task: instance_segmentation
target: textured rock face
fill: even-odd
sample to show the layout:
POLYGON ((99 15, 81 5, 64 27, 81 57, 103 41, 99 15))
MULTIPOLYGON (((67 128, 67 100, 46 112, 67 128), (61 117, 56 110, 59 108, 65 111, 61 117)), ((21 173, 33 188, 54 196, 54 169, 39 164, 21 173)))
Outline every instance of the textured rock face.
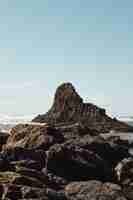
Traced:
MULTIPOLYGON (((0 181, 2 189, 3 198, 15 199, 32 199, 36 198, 41 200, 45 199, 52 200, 68 200, 80 198, 81 193, 83 193, 82 199, 90 198, 95 199, 111 199, 111 195, 114 194, 113 199, 125 199, 123 195, 118 191, 114 191, 114 184, 117 180, 114 170, 117 165, 123 158, 127 158, 130 156, 128 152, 128 144, 112 138, 107 140, 100 136, 98 132, 85 126, 81 123, 76 123, 72 125, 68 124, 52 127, 41 124, 18 125, 12 129, 11 134, 7 140, 7 144, 3 147, 3 150, 0 154, 0 181), (88 181, 93 179, 102 185, 101 181, 105 182, 110 181, 111 188, 105 193, 92 194, 91 189, 87 189, 92 183, 88 181), (77 194, 71 195, 68 190, 65 193, 65 186, 72 189, 72 191, 79 187, 82 191, 77 194), (71 183, 75 181, 79 181, 73 186, 71 183), (83 183, 83 185, 81 181, 87 181, 83 183), (43 193, 45 197, 41 197, 43 193), (46 191, 43 190, 47 187, 46 191), (85 196, 87 192, 87 196, 85 196)), ((130 197, 132 193, 131 186, 123 189, 130 190, 130 197)), ((132 178, 129 182, 132 183, 132 178)), ((116 188, 120 186, 116 186, 116 188)))
POLYGON ((44 115, 37 117, 34 122, 26 124, 19 124, 10 131, 10 136, 0 136, 0 143, 2 151, 0 153, 0 199, 3 200, 83 200, 133 200, 133 159, 130 151, 133 146, 133 142, 125 141, 118 134, 116 135, 111 134, 112 132, 108 134, 100 134, 101 132, 105 132, 113 129, 121 131, 127 131, 131 130, 129 126, 116 120, 112 119, 106 115, 105 110, 98 107, 92 104, 83 103, 82 99, 77 93, 70 83, 62 85, 57 89, 53 105, 49 112, 44 115))
POLYGON ((113 130, 126 131, 133 131, 133 128, 123 123, 116 120, 117 119, 111 119, 108 115, 107 117, 106 112, 105 110, 94 105, 90 103, 84 103, 82 98, 80 97, 71 83, 65 83, 63 84, 57 88, 57 90, 55 94, 54 102, 52 107, 46 114, 37 116, 33 121, 35 122, 39 122, 43 123, 44 122, 52 124, 69 123, 73 123, 80 122, 98 130, 98 131, 107 132, 113 129, 113 130))
POLYGON ((9 184, 11 185, 3 185, 4 194, 1 196, 2 200, 8 200, 29 199, 48 200, 48 198, 46 196, 46 190, 44 187, 43 189, 34 187, 26 186, 21 186, 13 185, 9 184))
POLYGON ((57 131, 51 127, 50 127, 46 125, 40 126, 42 125, 38 125, 30 124, 32 125, 24 124, 19 124, 11 130, 11 134, 7 141, 6 146, 5 144, 4 149, 8 149, 18 147, 30 149, 41 149, 46 150, 53 144, 62 142, 64 139, 62 135, 59 131, 57 131))
POLYGON ((129 157, 131 158, 126 158, 124 159, 120 162, 118 164, 115 169, 118 181, 122 183, 120 184, 127 185, 132 184, 133 182, 133 158, 129 157))
POLYGON ((82 200, 80 199, 87 200, 122 200, 126 200, 126 199, 122 193, 121 187, 115 184, 109 183, 102 184, 100 181, 89 181, 87 182, 79 182, 81 183, 76 182, 72 183, 67 186, 66 186, 65 190, 68 200, 82 200))
POLYGON ((57 175, 65 178, 70 181, 79 180, 87 180, 97 178, 95 179, 104 180, 111 180, 112 176, 112 171, 111 167, 107 164, 105 160, 104 160, 98 155, 90 151, 74 146, 70 146, 63 144, 65 145, 55 145, 49 149, 48 156, 47 165, 47 169, 57 175))

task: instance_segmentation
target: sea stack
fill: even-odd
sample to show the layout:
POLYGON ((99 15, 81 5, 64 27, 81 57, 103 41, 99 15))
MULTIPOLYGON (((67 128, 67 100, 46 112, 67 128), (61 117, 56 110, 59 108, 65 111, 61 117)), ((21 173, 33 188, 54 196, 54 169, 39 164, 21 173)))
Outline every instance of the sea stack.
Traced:
POLYGON ((101 132, 108 132, 112 130, 118 131, 127 132, 133 131, 133 127, 130 126, 124 123, 112 118, 106 114, 106 110, 97 106, 92 103, 84 103, 83 99, 80 96, 77 92, 72 83, 62 83, 57 89, 54 97, 54 101, 52 106, 50 110, 45 114, 41 115, 39 115, 33 119, 33 122, 46 123, 54 125, 65 124, 83 123, 83 126, 87 126, 101 132))

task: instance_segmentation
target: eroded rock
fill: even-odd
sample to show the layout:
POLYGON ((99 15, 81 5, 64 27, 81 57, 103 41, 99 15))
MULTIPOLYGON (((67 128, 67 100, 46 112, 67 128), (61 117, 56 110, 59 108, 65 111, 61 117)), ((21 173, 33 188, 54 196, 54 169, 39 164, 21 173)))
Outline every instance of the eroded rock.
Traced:
POLYGON ((19 147, 27 149, 41 149, 46 150, 52 145, 56 143, 61 143, 64 141, 64 137, 63 136, 60 132, 53 128, 49 126, 45 125, 29 124, 19 124, 11 130, 11 134, 7 141, 6 145, 3 148, 4 150, 9 149, 16 148, 14 147, 19 147))
POLYGON ((74 181, 75 180, 88 180, 94 178, 104 180, 110 180, 112 177, 112 170, 105 161, 96 154, 92 152, 75 146, 59 145, 55 145, 50 148, 50 149, 47 154, 47 166, 46 166, 49 171, 51 171, 57 175, 65 178, 70 181, 70 180, 74 181))
POLYGON ((120 162, 119 162, 115 168, 117 179, 120 183, 126 185, 130 185, 133 181, 133 158, 126 158, 124 159, 120 162))
POLYGON ((127 140, 125 141, 116 135, 108 137, 105 133, 114 130, 113 133, 119 133, 116 131, 131 131, 133 128, 124 123, 118 121, 109 117, 104 109, 100 108, 93 104, 89 103, 84 103, 82 98, 78 94, 70 82, 60 86, 57 90, 52 108, 44 115, 39 116, 33 120, 34 122, 23 124, 19 124, 10 131, 10 136, 6 139, 1 140, 2 145, 4 144, 0 153, 0 199, 5 200, 70 200, 132 200, 133 190, 133 158, 128 158, 131 156, 129 148, 132 148, 132 144, 127 140))
POLYGON ((54 99, 53 105, 49 111, 46 114, 42 115, 38 115, 34 120, 33 118, 33 122, 46 123, 57 125, 58 124, 73 124, 78 122, 82 122, 84 125, 101 132, 109 132, 110 130, 129 131, 133 131, 133 127, 130 126, 126 124, 115 119, 110 118, 106 113, 105 109, 100 108, 97 106, 93 104, 89 103, 84 103, 83 100, 76 91, 74 87, 71 83, 64 83, 57 88, 54 99))
POLYGON ((6 172, 0 172, 0 183, 7 184, 23 185, 35 187, 43 187, 43 183, 39 180, 35 178, 26 176, 20 174, 15 172, 8 171, 6 172))
POLYGON ((29 162, 33 160, 34 161, 38 164, 39 167, 40 165, 40 168, 44 168, 45 166, 45 160, 46 156, 44 151, 42 150, 26 149, 19 147, 13 147, 15 148, 7 149, 3 150, 0 154, 1 159, 3 159, 5 161, 10 162, 10 164, 13 166, 13 162, 12 164, 11 162, 15 161, 20 161, 25 160, 25 162, 29 162))
POLYGON ((126 200, 123 193, 122 192, 121 187, 115 184, 111 183, 107 183, 103 184, 102 182, 93 180, 92 181, 84 182, 74 182, 66 186, 65 191, 66 196, 68 200, 104 200, 126 200))

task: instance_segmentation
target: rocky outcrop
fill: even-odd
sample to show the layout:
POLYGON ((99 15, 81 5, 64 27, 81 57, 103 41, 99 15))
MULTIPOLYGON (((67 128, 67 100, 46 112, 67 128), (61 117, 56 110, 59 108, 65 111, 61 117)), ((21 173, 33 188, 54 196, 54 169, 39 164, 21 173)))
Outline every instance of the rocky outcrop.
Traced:
MULTIPOLYGON (((11 130, 10 135, 0 154, 0 179, 3 188, 7 188, 7 190, 4 189, 2 193, 6 196, 13 196, 17 191, 23 200, 24 196, 21 189, 25 187, 25 196, 32 198, 32 188, 34 196, 40 195, 40 198, 42 200, 41 194, 44 192, 43 188, 46 188, 46 192, 44 198, 50 200, 55 199, 60 200, 67 200, 71 199, 70 195, 64 191, 66 187, 76 181, 78 186, 83 182, 87 185, 92 179, 99 182, 110 182, 111 185, 118 183, 123 186, 123 178, 120 183, 117 177, 117 165, 125 158, 130 157, 129 149, 132 145, 127 141, 123 141, 118 137, 114 136, 108 137, 102 137, 96 129, 85 126, 82 122, 71 124, 62 124, 53 126, 46 124, 40 124, 36 123, 30 124, 19 124, 11 130)), ((109 195, 98 193, 98 197, 94 198, 107 198, 109 199, 113 191, 109 190, 109 195)), ((121 192, 115 192, 114 200, 117 197, 121 197, 121 192)), ((129 185, 124 186, 125 192, 129 185)), ((88 198, 92 194, 88 191, 88 198)), ((133 182, 131 178, 129 182, 133 182)), ((77 198, 76 195, 72 198, 77 198)))
POLYGON ((64 137, 63 136, 60 132, 55 129, 51 127, 46 125, 24 124, 20 124, 11 129, 10 136, 11 137, 9 137, 5 146, 4 145, 4 149, 8 149, 18 147, 29 149, 41 149, 46 150, 52 145, 56 143, 60 143, 64 141, 64 137))
POLYGON ((70 146, 63 144, 65 145, 55 145, 50 148, 48 152, 47 161, 47 170, 52 172, 57 175, 64 178, 69 181, 74 181, 79 180, 77 181, 84 180, 88 180, 96 178, 97 179, 107 181, 107 180, 111 180, 113 175, 112 172, 111 166, 109 166, 107 162, 101 158, 98 154, 91 152, 93 151, 86 150, 77 146, 72 145, 70 146))
POLYGON ((68 200, 82 200, 80 199, 87 200, 116 200, 120 199, 122 200, 126 200, 122 191, 122 188, 119 186, 115 184, 109 183, 110 182, 103 184, 102 182, 93 180, 92 181, 84 182, 76 182, 70 183, 70 184, 66 186, 65 191, 66 195, 68 200))
POLYGON ((47 113, 43 115, 38 115, 34 120, 33 118, 33 122, 38 122, 42 123, 45 122, 51 124, 57 125, 58 124, 70 124, 74 123, 81 122, 85 125, 97 130, 101 132, 107 132, 111 130, 126 131, 133 131, 133 127, 130 126, 126 124, 115 119, 110 118, 106 113, 105 109, 100 108, 93 104, 89 103, 84 103, 82 98, 80 97, 71 83, 65 83, 60 86, 57 89, 56 94, 55 92, 54 102, 52 107, 47 113))
POLYGON ((133 200, 133 157, 131 152, 133 147, 133 143, 127 139, 123 141, 123 137, 120 137, 118 132, 111 134, 104 134, 110 130, 129 131, 131 127, 107 116, 105 110, 98 107, 92 104, 86 104, 77 93, 71 84, 64 84, 57 89, 53 106, 48 113, 37 118, 34 120, 40 122, 32 122, 25 124, 20 124, 16 126, 10 131, 10 135, 1 140, 2 151, 0 153, 0 199, 3 200, 83 200, 133 200))

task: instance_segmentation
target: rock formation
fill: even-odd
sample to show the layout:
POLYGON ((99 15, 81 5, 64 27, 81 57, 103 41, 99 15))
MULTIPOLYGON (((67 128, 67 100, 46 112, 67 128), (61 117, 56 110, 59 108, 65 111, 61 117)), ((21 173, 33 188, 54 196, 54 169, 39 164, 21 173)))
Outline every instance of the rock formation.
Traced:
POLYGON ((120 199, 122 200, 126 200, 126 199, 122 193, 122 188, 116 184, 108 183, 103 184, 102 182, 91 180, 93 181, 83 182, 79 182, 81 183, 76 182, 72 183, 67 186, 66 185, 65 191, 66 195, 69 200, 82 200, 80 199, 87 200, 116 200, 120 199))
POLYGON ((10 135, 1 136, 0 139, 1 148, 0 155, 0 199, 3 200, 133 200, 133 157, 129 149, 133 147, 133 142, 127 140, 123 141, 116 132, 116 135, 104 134, 110 130, 127 131, 131 131, 131 127, 123 123, 113 119, 106 115, 106 111, 92 104, 85 104, 71 84, 64 84, 57 89, 53 106, 49 112, 34 119, 35 123, 23 124, 19 124, 10 131, 10 135))
POLYGON ((43 115, 38 115, 34 120, 33 118, 33 122, 38 122, 42 123, 45 122, 53 125, 63 124, 61 123, 67 124, 65 123, 71 124, 73 123, 82 122, 83 124, 96 129, 97 130, 101 132, 107 132, 111 130, 116 130, 125 132, 129 131, 133 131, 133 127, 129 126, 126 124, 115 119, 110 118, 106 113, 105 109, 100 108, 93 104, 89 103, 84 103, 82 98, 80 97, 71 83, 65 83, 63 84, 57 88, 57 90, 55 94, 53 105, 51 109, 45 114, 43 115))
POLYGON ((52 145, 56 143, 60 143, 64 141, 64 138, 60 131, 53 128, 45 124, 46 125, 40 125, 30 124, 32 125, 24 124, 19 124, 12 128, 12 129, 10 133, 10 136, 7 140, 7 144, 3 147, 6 149, 8 149, 18 147, 30 149, 41 149, 46 150, 52 145))

